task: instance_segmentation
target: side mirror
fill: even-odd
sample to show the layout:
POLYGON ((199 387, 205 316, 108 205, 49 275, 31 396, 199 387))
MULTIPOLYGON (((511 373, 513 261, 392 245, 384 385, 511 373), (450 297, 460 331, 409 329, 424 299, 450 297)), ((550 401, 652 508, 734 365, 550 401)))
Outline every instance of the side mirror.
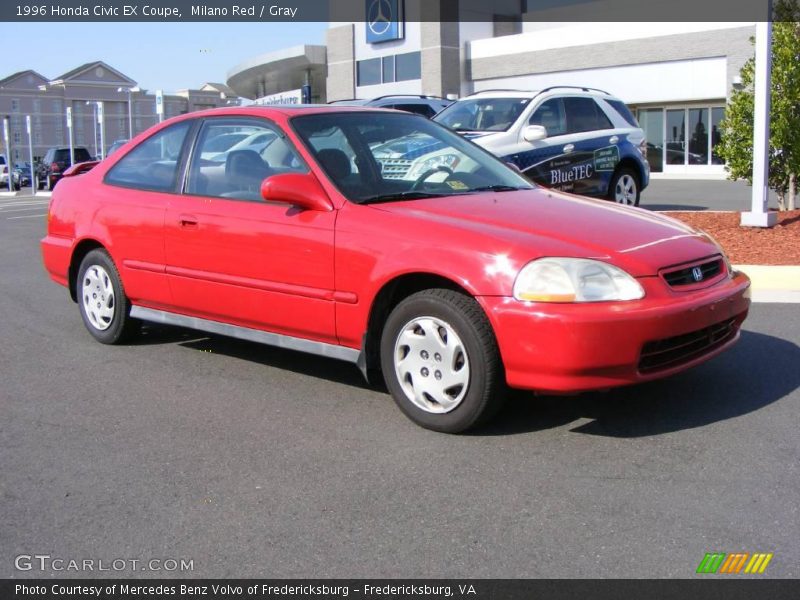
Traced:
POLYGON ((523 129, 522 134, 523 139, 528 142, 532 142, 544 139, 548 136, 547 130, 544 126, 538 125, 528 125, 523 129))
POLYGON ((333 210, 332 202, 319 182, 312 173, 286 173, 274 175, 263 180, 260 191, 263 198, 268 201, 287 203, 308 210, 322 211, 327 212, 333 210))

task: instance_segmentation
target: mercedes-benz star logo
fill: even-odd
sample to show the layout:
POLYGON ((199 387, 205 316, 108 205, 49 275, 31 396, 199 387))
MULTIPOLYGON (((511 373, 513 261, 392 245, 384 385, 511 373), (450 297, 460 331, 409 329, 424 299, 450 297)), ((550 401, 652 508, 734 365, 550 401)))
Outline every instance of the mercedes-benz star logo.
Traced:
POLYGON ((387 0, 374 0, 369 7, 367 17, 368 26, 371 32, 376 35, 382 35, 386 33, 391 26, 393 18, 391 3, 387 0))

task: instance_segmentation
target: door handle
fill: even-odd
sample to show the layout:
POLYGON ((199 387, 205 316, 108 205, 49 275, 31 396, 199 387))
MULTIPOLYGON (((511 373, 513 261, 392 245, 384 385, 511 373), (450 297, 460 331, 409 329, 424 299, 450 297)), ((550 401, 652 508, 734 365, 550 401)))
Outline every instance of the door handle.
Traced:
POLYGON ((615 144, 619 141, 619 137, 615 135, 609 139, 609 143, 611 144, 615 144))
POLYGON ((574 144, 568 144, 563 147, 563 152, 566 153, 571 153, 574 149, 574 144))
POLYGON ((198 223, 198 220, 196 216, 187 214, 183 214, 179 216, 179 225, 182 227, 186 227, 188 228, 193 227, 197 227, 198 223))

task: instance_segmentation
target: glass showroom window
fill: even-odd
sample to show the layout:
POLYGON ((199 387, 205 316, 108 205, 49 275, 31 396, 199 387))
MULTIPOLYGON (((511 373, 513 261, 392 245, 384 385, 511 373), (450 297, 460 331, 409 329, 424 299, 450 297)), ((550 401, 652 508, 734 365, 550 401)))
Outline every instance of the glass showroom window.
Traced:
POLYGON ((666 167, 724 165, 724 160, 715 153, 722 134, 720 124, 724 116, 724 106, 692 106, 687 107, 639 109, 638 120, 645 133, 648 149, 648 161, 653 172, 661 172, 666 167))

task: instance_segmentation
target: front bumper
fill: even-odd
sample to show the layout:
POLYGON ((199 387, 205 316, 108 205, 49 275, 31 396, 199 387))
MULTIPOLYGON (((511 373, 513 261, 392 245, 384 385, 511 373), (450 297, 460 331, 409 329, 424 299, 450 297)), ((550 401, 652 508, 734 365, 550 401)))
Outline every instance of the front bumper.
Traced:
POLYGON ((542 391, 567 393, 621 386, 665 377, 699 364, 727 349, 738 339, 740 327, 747 315, 750 303, 750 281, 744 273, 737 273, 708 288, 687 292, 673 292, 657 277, 639 279, 647 295, 640 301, 565 304, 520 302, 512 298, 483 296, 478 298, 494 328, 506 372, 507 383, 512 387, 542 391))

